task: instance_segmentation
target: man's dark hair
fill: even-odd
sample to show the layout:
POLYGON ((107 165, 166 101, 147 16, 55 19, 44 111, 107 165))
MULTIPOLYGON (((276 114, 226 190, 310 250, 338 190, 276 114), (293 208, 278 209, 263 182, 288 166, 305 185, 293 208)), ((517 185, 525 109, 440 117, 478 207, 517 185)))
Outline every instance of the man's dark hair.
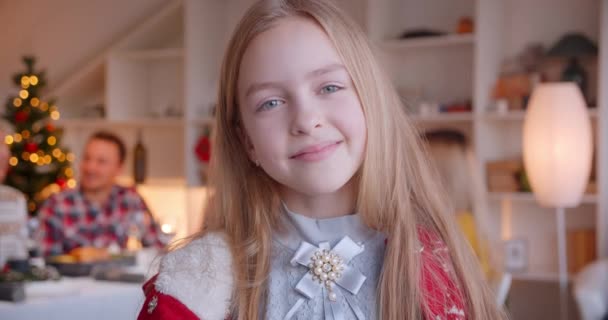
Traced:
POLYGON ((89 142, 93 140, 101 140, 109 142, 115 144, 118 149, 119 153, 119 159, 121 164, 123 164, 126 158, 126 152, 127 152, 125 144, 121 138, 114 134, 108 131, 98 131, 93 133, 88 140, 89 142))

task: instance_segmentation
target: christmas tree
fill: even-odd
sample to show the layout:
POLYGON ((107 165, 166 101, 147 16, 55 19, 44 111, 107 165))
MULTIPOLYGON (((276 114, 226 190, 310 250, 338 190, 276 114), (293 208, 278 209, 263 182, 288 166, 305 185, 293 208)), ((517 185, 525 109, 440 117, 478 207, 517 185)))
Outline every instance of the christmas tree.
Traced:
POLYGON ((38 205, 52 193, 67 187, 73 187, 77 183, 72 179, 73 173, 71 166, 74 155, 61 146, 62 131, 56 128, 53 122, 59 119, 60 114, 53 101, 43 101, 39 94, 46 84, 44 73, 34 71, 35 57, 24 57, 23 60, 26 66, 26 72, 15 74, 13 80, 19 91, 17 96, 9 96, 3 118, 12 124, 14 133, 4 136, 5 143, 9 145, 11 151, 10 164, 5 183, 23 192, 27 198, 29 214, 35 214, 38 205))

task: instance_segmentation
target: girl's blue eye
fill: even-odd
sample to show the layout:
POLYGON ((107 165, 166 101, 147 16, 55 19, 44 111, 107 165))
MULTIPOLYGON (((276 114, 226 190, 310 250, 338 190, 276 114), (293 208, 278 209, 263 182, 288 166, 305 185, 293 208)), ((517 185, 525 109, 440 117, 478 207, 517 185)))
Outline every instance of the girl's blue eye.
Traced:
POLYGON ((273 108, 278 106, 282 104, 282 101, 275 99, 271 99, 273 100, 269 100, 263 103, 258 110, 262 111, 267 110, 273 109, 273 108))
POLYGON ((325 93, 324 94, 328 93, 332 93, 337 91, 341 89, 341 88, 335 85, 326 85, 328 86, 324 86, 321 90, 321 93, 325 93))

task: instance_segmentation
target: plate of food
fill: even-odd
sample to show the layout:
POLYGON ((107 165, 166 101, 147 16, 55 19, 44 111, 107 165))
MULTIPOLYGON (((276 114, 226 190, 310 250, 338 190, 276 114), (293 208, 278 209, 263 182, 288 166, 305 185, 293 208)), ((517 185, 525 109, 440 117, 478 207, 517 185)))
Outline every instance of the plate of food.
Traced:
POLYGON ((135 264, 135 256, 131 254, 110 254, 107 249, 91 247, 76 248, 65 254, 48 257, 46 263, 55 267, 61 275, 68 276, 88 276, 92 274, 95 269, 108 268, 120 266, 131 266, 135 264))

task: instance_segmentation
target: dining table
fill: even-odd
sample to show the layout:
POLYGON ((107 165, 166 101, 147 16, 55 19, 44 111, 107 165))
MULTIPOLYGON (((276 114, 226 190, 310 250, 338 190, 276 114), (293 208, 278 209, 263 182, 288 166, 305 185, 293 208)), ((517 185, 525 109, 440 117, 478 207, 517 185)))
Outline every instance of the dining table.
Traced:
POLYGON ((25 300, 17 302, 0 301, 0 320, 70 320, 74 319, 99 320, 103 319, 118 320, 135 320, 144 300, 144 295, 142 289, 142 283, 129 283, 99 280, 89 277, 63 277, 57 281, 38 281, 30 282, 25 285, 25 300))

